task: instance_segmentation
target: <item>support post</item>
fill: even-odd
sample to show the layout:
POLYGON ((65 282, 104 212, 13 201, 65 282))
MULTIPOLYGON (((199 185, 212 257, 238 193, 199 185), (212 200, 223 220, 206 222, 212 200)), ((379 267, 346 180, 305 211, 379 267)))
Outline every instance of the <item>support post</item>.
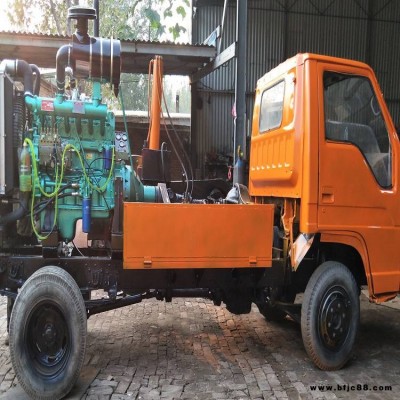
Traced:
POLYGON ((235 88, 235 95, 236 117, 234 131, 234 162, 233 183, 238 183, 245 184, 245 170, 246 148, 246 100, 246 75, 247 53, 247 16, 248 0, 237 0, 236 36, 237 50, 236 65, 235 88))
POLYGON ((96 13, 96 18, 94 21, 94 37, 99 37, 99 22, 100 18, 99 13, 99 0, 94 0, 94 6, 96 13))

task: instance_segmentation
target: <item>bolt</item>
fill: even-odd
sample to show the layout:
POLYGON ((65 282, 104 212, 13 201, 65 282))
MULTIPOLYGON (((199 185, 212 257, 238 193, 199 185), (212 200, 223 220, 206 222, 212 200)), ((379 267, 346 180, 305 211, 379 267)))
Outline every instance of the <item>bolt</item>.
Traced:
POLYGON ((331 323, 329 321, 328 325, 329 329, 331 327, 331 323))
POLYGON ((346 314, 344 313, 342 313, 342 318, 345 318, 346 314))
POLYGON ((336 337, 336 333, 333 333, 332 337, 333 336, 334 339, 336 337))
POLYGON ((338 306, 339 310, 341 308, 341 304, 339 302, 338 306))

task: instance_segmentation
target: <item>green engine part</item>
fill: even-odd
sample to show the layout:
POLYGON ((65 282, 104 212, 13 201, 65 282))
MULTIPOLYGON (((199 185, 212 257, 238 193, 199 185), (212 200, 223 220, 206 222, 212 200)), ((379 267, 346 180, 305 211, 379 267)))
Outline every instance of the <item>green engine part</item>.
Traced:
POLYGON ((115 158, 115 117, 98 98, 100 82, 93 82, 95 97, 90 101, 81 101, 65 100, 60 94, 54 99, 33 96, 24 98, 33 115, 32 128, 27 135, 32 159, 32 185, 34 198, 31 213, 40 217, 40 230, 35 230, 39 239, 43 239, 48 232, 58 228, 59 236, 66 241, 74 239, 76 222, 83 217, 89 219, 84 221, 83 225, 90 226, 91 221, 95 219, 104 221, 105 227, 109 223, 115 204, 115 179, 121 179, 123 186, 123 201, 148 202, 156 202, 156 188, 144 186, 130 166, 115 158), (83 216, 83 198, 90 199, 90 211, 83 216))

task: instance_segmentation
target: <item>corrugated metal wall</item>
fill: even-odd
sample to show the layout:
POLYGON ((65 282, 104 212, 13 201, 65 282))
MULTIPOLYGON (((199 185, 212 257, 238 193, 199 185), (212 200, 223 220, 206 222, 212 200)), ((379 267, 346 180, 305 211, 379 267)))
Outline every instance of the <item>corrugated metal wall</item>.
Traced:
MULTIPOLYGON (((299 52, 312 52, 364 61, 371 65, 376 73, 396 125, 400 122, 400 1, 394 0, 249 0, 248 21, 247 101, 249 124, 251 126, 254 89, 258 78, 287 58, 299 52)), ((197 168, 202 168, 205 156, 209 151, 227 153, 233 153, 233 120, 231 111, 234 101, 234 62, 231 62, 199 81, 197 95, 192 96, 194 114, 192 131, 197 155, 197 168)), ((221 22, 224 1, 208 0, 198 0, 195 4, 193 22, 193 43, 202 43, 221 22)), ((234 42, 236 25, 236 0, 231 0, 228 7, 222 49, 234 42)))

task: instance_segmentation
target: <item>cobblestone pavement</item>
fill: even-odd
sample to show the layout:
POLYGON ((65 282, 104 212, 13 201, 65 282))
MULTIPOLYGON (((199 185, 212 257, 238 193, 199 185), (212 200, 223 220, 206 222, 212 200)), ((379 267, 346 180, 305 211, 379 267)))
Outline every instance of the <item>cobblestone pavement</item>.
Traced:
MULTIPOLYGON (((164 399, 317 399, 400 399, 399 377, 400 373, 400 310, 371 304, 362 296, 361 328, 355 349, 355 355, 346 368, 335 372, 324 372, 316 369, 309 360, 302 345, 300 327, 290 319, 279 323, 267 323, 254 307, 249 315, 234 316, 223 307, 215 307, 211 302, 200 299, 179 299, 166 303, 149 300, 137 305, 115 310, 91 317, 88 322, 88 348, 85 367, 96 367, 99 372, 82 398, 87 400, 164 399), (313 386, 332 385, 333 391, 313 390, 313 386), (372 387, 391 385, 392 391, 382 390, 374 391, 372 387), (357 385, 361 385, 361 390, 357 390, 357 385), (353 384, 356 390, 350 390, 353 384)), ((5 393, 17 384, 10 360, 8 348, 5 344, 6 332, 6 298, 0 298, 0 393, 5 393)))

